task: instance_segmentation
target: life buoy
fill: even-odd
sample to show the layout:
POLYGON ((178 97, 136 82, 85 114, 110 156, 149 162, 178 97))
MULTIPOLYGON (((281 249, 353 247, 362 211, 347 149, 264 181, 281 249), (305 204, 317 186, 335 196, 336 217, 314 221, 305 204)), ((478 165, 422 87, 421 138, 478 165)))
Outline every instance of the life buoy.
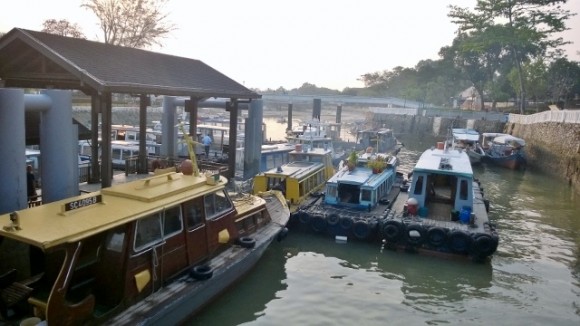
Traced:
POLYGON ((420 245, 424 242, 425 238, 425 229, 419 224, 411 224, 406 227, 406 242, 411 245, 415 246, 419 246, 420 245))
POLYGON ((447 240, 447 229, 440 227, 431 227, 427 232, 427 241, 429 245, 433 247, 438 248, 446 244, 447 240))
POLYGON ((389 221, 385 222, 381 229, 381 234, 383 238, 389 242, 394 243, 398 242, 401 238, 404 231, 404 227, 403 225, 400 221, 394 220, 387 220, 389 221))
POLYGON ((340 218, 338 214, 331 214, 326 217, 327 224, 330 226, 334 226, 339 224, 340 218))
POLYGON ((482 257, 486 257, 494 253, 497 249, 498 241, 497 237, 493 237, 487 234, 480 233, 475 235, 472 245, 472 251, 475 256, 482 257))
POLYGON ((452 251, 459 253, 466 253, 469 251, 472 241, 472 239, 468 233, 464 231, 458 230, 454 230, 449 233, 448 240, 449 246, 452 251))
POLYGON ((349 217, 340 217, 339 223, 340 227, 344 230, 349 230, 351 229, 353 224, 353 220, 349 217))
POLYGON ((310 214, 309 214, 306 212, 303 211, 298 213, 298 217, 299 221, 303 224, 308 224, 310 222, 311 218, 310 214))
POLYGON ((326 220, 323 216, 316 214, 318 215, 313 215, 311 218, 311 222, 310 224, 313 231, 318 232, 323 232, 327 229, 327 224, 326 220))
POLYGON ((255 247, 256 242, 254 238, 248 237, 240 237, 238 241, 240 246, 250 249, 255 247))
POLYGON ((352 228, 354 236, 360 240, 364 240, 368 239, 371 233, 371 228, 369 224, 364 220, 357 220, 359 221, 354 222, 352 228))
POLYGON ((190 276, 195 279, 200 280, 205 280, 210 279, 213 275, 213 268, 212 268, 208 265, 200 265, 193 267, 190 272, 190 276))

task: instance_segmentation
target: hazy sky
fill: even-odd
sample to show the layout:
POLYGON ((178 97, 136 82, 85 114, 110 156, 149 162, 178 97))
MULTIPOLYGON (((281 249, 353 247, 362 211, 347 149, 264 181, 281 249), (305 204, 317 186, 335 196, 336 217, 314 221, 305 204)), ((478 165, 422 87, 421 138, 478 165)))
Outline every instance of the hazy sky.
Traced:
MULTIPOLYGON (((169 20, 178 27, 163 43, 163 47, 150 50, 200 60, 248 87, 261 89, 282 87, 289 89, 299 87, 306 82, 319 86, 341 90, 345 87, 359 87, 363 84, 356 79, 366 73, 391 69, 397 66, 413 67, 422 59, 438 59, 439 48, 452 44, 456 29, 447 16, 450 4, 472 8, 476 0, 252 0, 169 0, 165 8, 169 15, 169 20)), ((6 32, 15 27, 41 31, 45 19, 65 19, 80 26, 89 40, 103 40, 95 15, 90 11, 80 7, 82 0, 4 0, 0 5, 0 32, 6 32)), ((566 48, 570 60, 580 61, 580 17, 577 15, 568 21, 569 30, 563 36, 567 40, 576 42, 566 48)), ((580 0, 569 0, 566 7, 576 13, 580 12, 580 0)))

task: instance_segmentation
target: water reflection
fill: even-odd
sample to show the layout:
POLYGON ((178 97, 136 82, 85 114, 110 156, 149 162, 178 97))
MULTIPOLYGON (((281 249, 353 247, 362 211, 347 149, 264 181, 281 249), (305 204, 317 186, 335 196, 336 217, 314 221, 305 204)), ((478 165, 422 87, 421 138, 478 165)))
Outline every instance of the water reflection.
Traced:
MULTIPOLYGON (((375 244, 349 242, 345 245, 337 244, 327 237, 292 232, 284 242, 272 246, 252 274, 205 311, 192 325, 294 325, 298 324, 311 325, 417 325, 463 324, 580 325, 580 220, 578 216, 580 204, 575 193, 561 180, 531 171, 515 171, 484 165, 473 170, 480 180, 491 203, 490 219, 497 224, 500 237, 498 251, 488 264, 446 260, 401 252, 383 251, 375 244)), ((406 148, 399 154, 403 168, 411 168, 421 152, 436 142, 426 139, 403 139, 406 148)))

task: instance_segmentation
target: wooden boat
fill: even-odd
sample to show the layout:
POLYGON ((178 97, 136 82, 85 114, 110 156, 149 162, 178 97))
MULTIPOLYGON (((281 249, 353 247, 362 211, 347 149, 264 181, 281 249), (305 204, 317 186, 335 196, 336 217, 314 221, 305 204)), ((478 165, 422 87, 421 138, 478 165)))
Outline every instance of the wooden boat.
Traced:
POLYGON ((108 324, 115 325, 157 324, 176 324, 191 316, 251 269, 272 241, 283 236, 289 212, 286 202, 279 192, 272 191, 258 196, 250 195, 231 197, 225 189, 226 179, 218 175, 198 176, 169 172, 61 201, 0 215, 0 313, 6 322, 17 322, 34 314, 52 325, 108 324))
POLYGON ((320 192, 323 188, 325 183, 334 173, 334 168, 332 162, 332 153, 329 149, 302 147, 302 145, 297 145, 296 149, 289 153, 289 163, 277 167, 263 172, 254 177, 253 182, 253 191, 256 195, 261 192, 272 190, 281 190, 290 204, 290 211, 294 211, 298 206, 313 194, 320 192))
POLYGON ((470 161, 472 165, 481 163, 485 157, 485 153, 480 143, 480 133, 473 129, 465 128, 452 128, 453 146, 457 148, 461 148, 466 151, 469 157, 470 161))
POLYGON ((485 160, 490 163, 511 169, 525 168, 527 162, 524 151, 525 144, 525 140, 508 134, 496 133, 483 133, 483 147, 485 151, 485 160))

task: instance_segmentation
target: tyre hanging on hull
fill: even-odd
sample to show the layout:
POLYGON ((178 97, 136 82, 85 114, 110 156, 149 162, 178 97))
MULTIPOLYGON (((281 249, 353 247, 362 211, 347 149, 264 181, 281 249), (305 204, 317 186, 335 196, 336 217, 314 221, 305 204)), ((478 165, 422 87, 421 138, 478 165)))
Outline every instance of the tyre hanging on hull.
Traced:
POLYGON ((394 220, 389 220, 383 224, 381 228, 381 235, 387 242, 395 244, 401 240, 404 230, 404 225, 400 221, 394 220))
POLYGON ((370 237, 371 233, 371 225, 364 220, 359 220, 355 222, 354 221, 352 228, 353 233, 356 238, 360 240, 366 240, 370 237))
POLYGON ((423 226, 419 224, 411 224, 406 227, 406 232, 405 230, 407 244, 409 244, 413 246, 421 246, 423 243, 426 237, 426 232, 423 226))
POLYGON ((460 253, 464 253, 464 254, 469 252, 471 246, 472 240, 471 236, 467 232, 460 230, 454 230, 449 233, 448 239, 448 243, 450 248, 453 252, 460 253))
POLYGON ((312 216, 310 223, 312 230, 318 233, 323 232, 325 232, 327 228, 327 222, 325 218, 322 216, 317 214, 312 216))
POLYGON ((431 227, 427 232, 427 243, 432 247, 436 249, 438 249, 446 245, 447 241, 447 236, 448 230, 444 228, 440 227, 431 227))
POLYGON ((492 255, 497 249, 498 243, 498 238, 487 234, 480 233, 475 235, 472 243, 471 250, 474 256, 482 258, 492 255))

